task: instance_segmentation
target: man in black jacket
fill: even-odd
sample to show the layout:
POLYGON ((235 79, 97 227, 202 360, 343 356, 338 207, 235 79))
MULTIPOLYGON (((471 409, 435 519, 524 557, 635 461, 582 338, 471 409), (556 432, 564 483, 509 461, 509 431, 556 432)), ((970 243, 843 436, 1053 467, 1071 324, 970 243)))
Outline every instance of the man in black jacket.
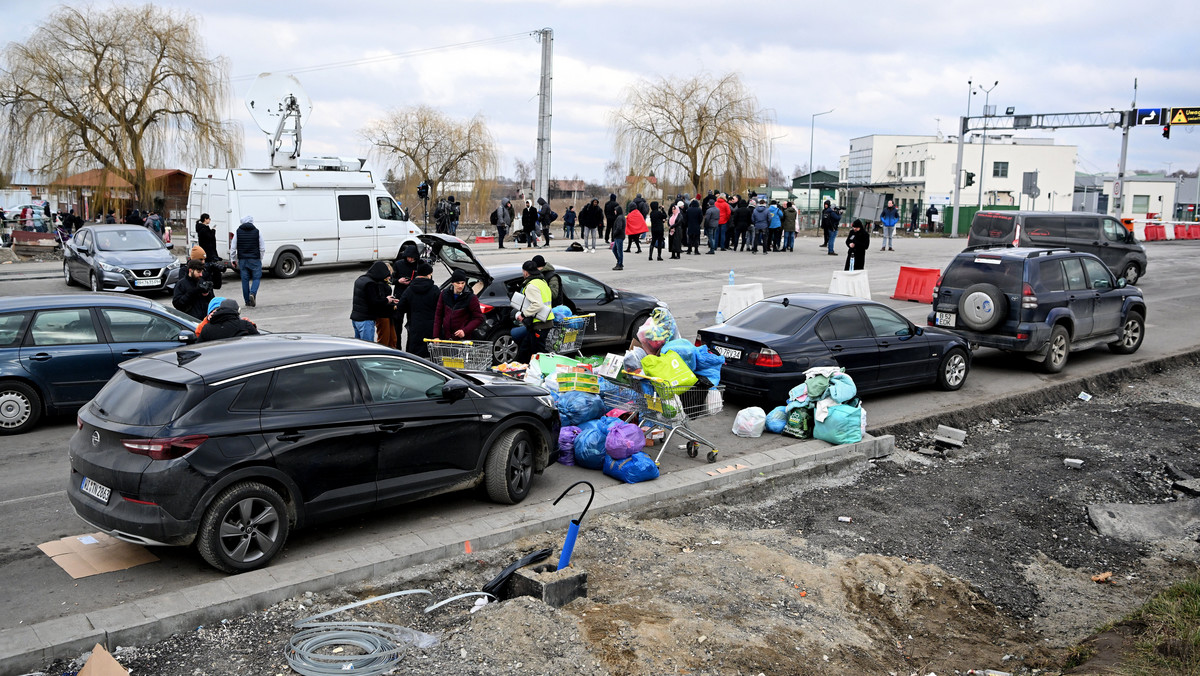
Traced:
POLYGON ((239 307, 235 299, 226 298, 208 317, 201 327, 198 338, 199 342, 204 342, 242 336, 259 335, 256 326, 250 321, 239 316, 239 307))
POLYGON ((203 319, 207 312, 207 306, 212 297, 213 284, 205 278, 205 263, 200 260, 193 259, 188 261, 185 276, 179 279, 174 288, 172 304, 177 309, 199 320, 203 319))
POLYGON ((732 246, 735 250, 739 250, 744 251, 748 245, 752 244, 752 217, 753 207, 748 200, 744 201, 739 198, 737 206, 733 213, 734 233, 734 238, 732 246))
POLYGON ((371 342, 375 340, 377 318, 387 318, 391 313, 392 307, 390 290, 386 281, 390 273, 388 264, 382 261, 375 261, 365 274, 356 279, 353 289, 351 318, 355 338, 371 342))
POLYGON ((437 304, 441 292, 432 281, 433 268, 430 264, 423 262, 416 267, 416 276, 399 299, 397 310, 408 315, 406 349, 410 353, 425 358, 430 356, 424 340, 433 338, 437 304))
POLYGON ((607 243, 611 241, 612 229, 617 216, 616 208, 620 205, 617 201, 617 197, 615 193, 610 193, 610 197, 604 206, 605 225, 604 234, 604 241, 607 243))

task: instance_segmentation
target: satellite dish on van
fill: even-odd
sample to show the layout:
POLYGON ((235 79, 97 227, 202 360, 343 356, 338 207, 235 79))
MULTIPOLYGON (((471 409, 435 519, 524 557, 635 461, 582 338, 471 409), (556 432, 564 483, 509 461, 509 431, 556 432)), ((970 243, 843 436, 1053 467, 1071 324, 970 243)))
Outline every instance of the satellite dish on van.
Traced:
POLYGON ((267 133, 272 166, 295 167, 300 153, 302 125, 306 122, 312 111, 312 102, 294 74, 261 73, 247 92, 246 103, 252 117, 261 130, 267 133), (292 143, 285 157, 277 157, 284 137, 291 137, 292 143))

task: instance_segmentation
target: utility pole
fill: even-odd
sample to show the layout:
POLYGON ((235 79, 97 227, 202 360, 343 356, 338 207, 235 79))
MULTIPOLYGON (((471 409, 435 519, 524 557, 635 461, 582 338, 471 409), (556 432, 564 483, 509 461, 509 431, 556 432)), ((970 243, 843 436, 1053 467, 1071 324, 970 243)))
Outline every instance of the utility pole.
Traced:
POLYGON ((1132 118, 1136 110, 1137 78, 1134 82, 1134 99, 1131 105, 1131 111, 1125 112, 1122 116, 1122 143, 1117 177, 1114 183, 1113 208, 1115 217, 1119 219, 1123 217, 1123 198, 1125 190, 1124 179, 1126 165, 1129 131, 1134 121, 1132 118))
POLYGON ((959 135, 957 147, 957 157, 955 167, 955 177, 953 203, 953 224, 950 231, 950 238, 957 238, 960 219, 960 202, 962 175, 963 170, 962 166, 964 150, 964 139, 967 133, 969 117, 961 117, 960 122, 959 135))
POLYGON ((549 183, 551 172, 551 149, 550 144, 552 109, 552 66, 553 32, 552 28, 544 28, 536 32, 542 47, 541 75, 539 93, 539 114, 536 159, 536 195, 549 202, 549 183))
POLYGON ((998 79, 991 88, 984 89, 980 84, 979 89, 985 92, 984 121, 981 149, 980 169, 978 182, 979 186, 979 209, 982 210, 983 204, 984 161, 985 161, 984 155, 986 147, 987 131, 987 119, 990 115, 988 102, 990 101, 990 92, 998 86, 998 79))

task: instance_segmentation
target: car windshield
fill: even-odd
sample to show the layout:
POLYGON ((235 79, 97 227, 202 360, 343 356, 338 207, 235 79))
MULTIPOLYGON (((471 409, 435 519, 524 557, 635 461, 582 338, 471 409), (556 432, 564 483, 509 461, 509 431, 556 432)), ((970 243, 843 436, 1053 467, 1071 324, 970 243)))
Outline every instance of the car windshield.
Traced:
POLYGON ((166 424, 176 418, 186 396, 186 388, 182 385, 156 380, 135 380, 121 369, 96 396, 91 405, 94 412, 102 418, 116 423, 141 426, 166 424))
POLYGON ((801 329, 816 313, 811 309, 793 304, 785 306, 782 302, 770 301, 760 301, 751 305, 726 321, 726 325, 779 335, 792 335, 801 329))
POLYGON ((1023 260, 986 255, 962 255, 953 261, 946 271, 940 283, 943 288, 963 289, 978 283, 987 283, 995 285, 1007 294, 1020 294, 1023 277, 1023 260))
POLYGON ((98 249, 104 251, 137 251, 161 249, 165 246, 155 234, 142 227, 131 227, 126 229, 97 231, 95 235, 98 249))

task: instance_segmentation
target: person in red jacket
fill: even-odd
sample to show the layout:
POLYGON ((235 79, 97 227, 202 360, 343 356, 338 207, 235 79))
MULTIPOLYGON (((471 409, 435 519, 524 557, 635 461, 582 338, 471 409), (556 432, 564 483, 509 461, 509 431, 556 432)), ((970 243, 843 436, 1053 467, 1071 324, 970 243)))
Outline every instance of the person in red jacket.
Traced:
POLYGON ((724 192, 717 197, 715 204, 719 211, 719 219, 716 234, 715 245, 720 247, 720 250, 727 251, 727 231, 729 227, 732 213, 732 209, 725 197, 724 192))
POLYGON ((450 283, 441 293, 437 303, 434 326, 434 338, 445 340, 469 340, 471 334, 483 321, 483 314, 477 297, 468 286, 468 277, 460 270, 455 270, 450 279, 450 283))

